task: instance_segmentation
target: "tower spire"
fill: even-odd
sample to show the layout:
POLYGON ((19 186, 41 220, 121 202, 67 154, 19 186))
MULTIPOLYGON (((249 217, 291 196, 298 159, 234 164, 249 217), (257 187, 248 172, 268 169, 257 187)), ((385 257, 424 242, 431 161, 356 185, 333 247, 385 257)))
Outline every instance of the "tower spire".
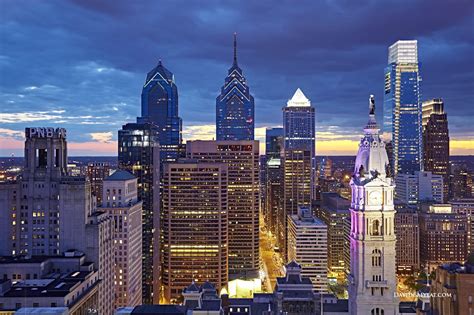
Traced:
POLYGON ((370 95, 369 100, 369 115, 375 115, 375 102, 374 95, 370 95))
POLYGON ((233 35, 234 37, 234 55, 233 64, 236 65, 237 65, 237 34, 235 31, 233 35))

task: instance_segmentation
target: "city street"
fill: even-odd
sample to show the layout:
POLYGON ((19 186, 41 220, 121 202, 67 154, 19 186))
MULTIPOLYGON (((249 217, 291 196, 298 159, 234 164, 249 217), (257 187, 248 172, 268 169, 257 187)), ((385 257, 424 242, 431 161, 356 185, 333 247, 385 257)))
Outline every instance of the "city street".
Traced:
POLYGON ((280 253, 277 253, 274 248, 275 246, 275 237, 271 236, 264 228, 260 228, 260 248, 262 267, 265 274, 264 289, 268 292, 272 292, 275 286, 276 282, 276 278, 284 275, 283 260, 280 253))

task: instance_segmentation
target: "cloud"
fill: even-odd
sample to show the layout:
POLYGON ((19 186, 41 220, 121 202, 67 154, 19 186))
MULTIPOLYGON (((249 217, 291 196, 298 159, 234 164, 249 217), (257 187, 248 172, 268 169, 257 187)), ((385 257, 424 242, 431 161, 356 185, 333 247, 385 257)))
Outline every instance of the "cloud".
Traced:
POLYGON ((112 139, 113 133, 113 132, 109 131, 111 132, 102 132, 90 133, 91 138, 95 141, 97 141, 101 143, 110 143, 112 139))

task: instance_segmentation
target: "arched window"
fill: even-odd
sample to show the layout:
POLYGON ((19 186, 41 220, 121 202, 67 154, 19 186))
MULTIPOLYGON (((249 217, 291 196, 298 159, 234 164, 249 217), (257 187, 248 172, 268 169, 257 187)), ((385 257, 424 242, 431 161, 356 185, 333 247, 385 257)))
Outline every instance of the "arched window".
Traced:
POLYGON ((382 254, 380 250, 378 249, 374 249, 372 252, 372 266, 381 266, 381 260, 382 254))
POLYGON ((371 310, 371 315, 384 315, 384 310, 380 308, 375 308, 371 310))
POLYGON ((376 235, 381 235, 380 227, 380 223, 379 220, 373 220, 372 223, 372 235, 378 236, 376 235))

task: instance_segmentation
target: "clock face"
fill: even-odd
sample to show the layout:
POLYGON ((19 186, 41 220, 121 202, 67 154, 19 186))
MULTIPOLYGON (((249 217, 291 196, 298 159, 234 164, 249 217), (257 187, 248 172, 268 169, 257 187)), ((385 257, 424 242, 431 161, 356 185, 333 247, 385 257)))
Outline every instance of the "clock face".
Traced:
POLYGON ((382 196, 380 192, 376 191, 372 192, 371 192, 369 196, 369 201, 371 205, 378 205, 382 203, 382 196))

